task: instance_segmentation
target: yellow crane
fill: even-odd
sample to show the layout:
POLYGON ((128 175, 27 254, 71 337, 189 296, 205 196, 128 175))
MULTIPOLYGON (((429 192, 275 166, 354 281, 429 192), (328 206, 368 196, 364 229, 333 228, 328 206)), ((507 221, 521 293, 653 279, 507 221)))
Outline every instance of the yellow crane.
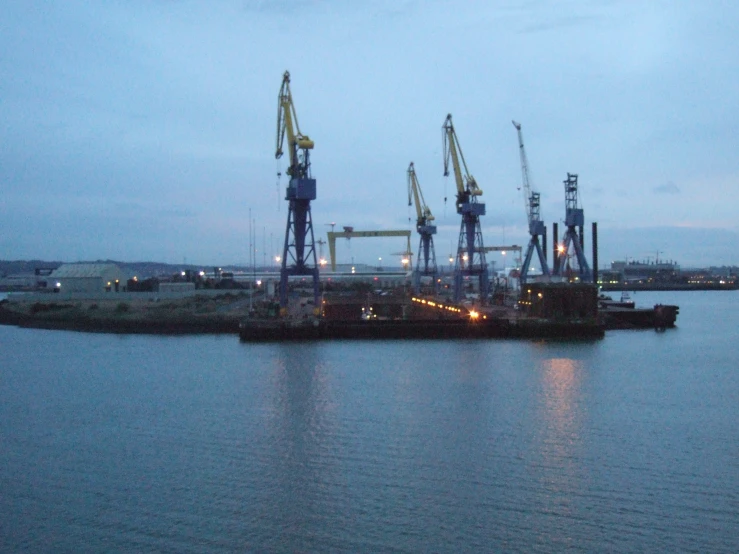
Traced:
POLYGON ((290 73, 285 71, 278 97, 277 134, 275 159, 282 158, 286 137, 290 160, 287 173, 290 177, 285 198, 289 203, 288 216, 280 276, 280 306, 286 309, 288 297, 288 281, 290 276, 313 276, 314 305, 318 306, 319 294, 319 272, 317 263, 310 204, 311 200, 316 200, 316 180, 310 176, 310 152, 315 145, 308 136, 301 133, 290 88, 290 73))
POLYGON ((484 193, 468 170, 457 135, 452 122, 452 115, 448 114, 442 128, 444 155, 444 175, 448 177, 450 163, 453 169, 457 192, 456 205, 457 213, 462 216, 455 267, 455 301, 459 302, 463 295, 462 285, 464 276, 477 276, 479 281, 479 296, 482 303, 486 302, 489 291, 489 280, 479 216, 485 215, 485 204, 477 200, 484 193), (466 263, 463 263, 463 256, 466 256, 466 263))
POLYGON ((336 272, 336 238, 344 238, 348 239, 355 238, 384 237, 405 237, 407 241, 407 252, 411 252, 410 243, 410 231, 406 230, 365 231, 354 231, 353 227, 345 227, 344 232, 337 232, 331 231, 327 233, 329 248, 330 263, 332 272, 336 272))
POLYGON ((421 276, 430 276, 435 290, 437 283, 437 269, 433 237, 438 228, 432 224, 434 217, 426 203, 412 161, 407 169, 408 179, 408 206, 415 204, 417 216, 416 228, 420 236, 420 241, 417 262, 412 276, 414 289, 417 294, 421 291, 421 276))
POLYGON ((314 149, 314 143, 307 135, 303 135, 300 130, 297 115, 293 101, 290 86, 290 72, 285 71, 282 84, 278 98, 277 141, 275 159, 282 158, 285 137, 287 137, 290 157, 290 165, 287 171, 288 175, 296 177, 308 170, 307 163, 302 166, 298 156, 298 148, 306 151, 314 149))

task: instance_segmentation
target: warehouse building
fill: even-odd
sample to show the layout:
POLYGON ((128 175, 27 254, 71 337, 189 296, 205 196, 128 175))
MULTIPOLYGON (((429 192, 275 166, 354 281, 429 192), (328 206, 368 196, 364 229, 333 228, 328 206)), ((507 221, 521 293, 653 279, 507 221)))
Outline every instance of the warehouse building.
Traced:
POLYGON ((77 293, 126 292, 127 275, 114 263, 77 263, 75 264, 64 264, 52 272, 47 281, 48 287, 53 288, 56 292, 71 293, 77 293))

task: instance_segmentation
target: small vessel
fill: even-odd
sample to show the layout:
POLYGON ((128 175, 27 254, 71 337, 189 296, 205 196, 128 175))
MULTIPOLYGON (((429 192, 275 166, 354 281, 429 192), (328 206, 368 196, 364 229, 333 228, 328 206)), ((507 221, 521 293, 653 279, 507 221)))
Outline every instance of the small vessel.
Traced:
POLYGON ((632 309, 636 306, 634 302, 627 291, 622 291, 620 300, 614 300, 611 296, 600 294, 598 300, 600 308, 625 308, 632 309))

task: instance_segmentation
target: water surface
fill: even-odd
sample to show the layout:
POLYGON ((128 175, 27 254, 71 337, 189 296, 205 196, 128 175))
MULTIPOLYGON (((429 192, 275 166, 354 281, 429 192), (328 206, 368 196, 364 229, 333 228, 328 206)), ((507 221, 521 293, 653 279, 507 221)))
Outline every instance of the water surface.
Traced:
POLYGON ((739 297, 735 292, 637 293, 636 304, 676 303, 681 306, 677 329, 666 331, 614 331, 594 342, 480 341, 327 342, 295 344, 242 344, 233 336, 122 336, 0 327, 0 550, 9 552, 120 551, 158 552, 309 551, 457 552, 462 551, 646 551, 739 552, 739 432, 736 427, 739 390, 737 330, 739 297))

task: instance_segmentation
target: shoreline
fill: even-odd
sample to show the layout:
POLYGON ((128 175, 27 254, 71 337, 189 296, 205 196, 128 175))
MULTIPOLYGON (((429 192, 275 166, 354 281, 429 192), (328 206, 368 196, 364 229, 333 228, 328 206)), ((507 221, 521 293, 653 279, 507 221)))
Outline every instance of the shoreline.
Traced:
POLYGON ((230 303, 188 299, 181 301, 151 305, 151 303, 99 302, 13 302, 6 300, 0 301, 0 324, 27 328, 102 333, 127 334, 160 334, 164 335, 191 334, 238 334, 239 322, 244 314, 239 303, 227 299, 230 303))

